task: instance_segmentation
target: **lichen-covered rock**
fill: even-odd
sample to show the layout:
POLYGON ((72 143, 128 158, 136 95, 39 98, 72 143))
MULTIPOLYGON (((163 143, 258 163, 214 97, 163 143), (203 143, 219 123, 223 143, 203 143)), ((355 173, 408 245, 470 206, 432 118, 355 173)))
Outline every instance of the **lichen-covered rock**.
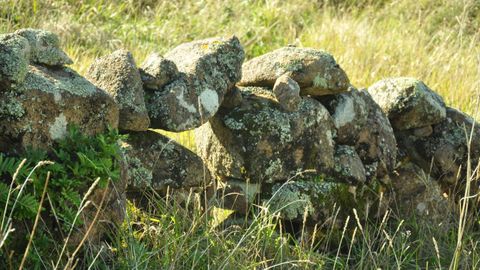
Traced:
POLYGON ((168 83, 175 79, 178 74, 178 69, 174 62, 164 58, 160 55, 156 53, 151 53, 145 60, 139 69, 143 83, 144 87, 151 90, 156 90, 160 89, 168 83))
POLYGON ((296 82, 287 75, 281 75, 276 81, 273 87, 273 92, 281 107, 285 110, 291 112, 297 110, 300 102, 301 102, 300 92, 300 88, 297 82, 296 82))
POLYGON ((307 95, 318 96, 339 93, 347 90, 349 86, 349 80, 346 74, 340 67, 335 60, 332 55, 324 51, 308 48, 284 47, 258 57, 252 59, 243 65, 242 79, 239 85, 244 86, 252 86, 273 87, 277 78, 283 75, 287 75, 298 83, 301 89, 301 95, 307 95))
POLYGON ((10 88, 11 84, 19 84, 23 82, 28 71, 28 67, 30 55, 30 47, 27 40, 20 36, 13 34, 4 34, 0 36, 0 92, 3 91, 2 86, 6 88, 10 88))
POLYGON ((318 99, 324 104, 331 114, 337 131, 337 136, 336 141, 341 144, 348 144, 353 145, 358 140, 358 136, 361 130, 365 127, 370 109, 362 96, 364 94, 352 87, 351 87, 348 92, 342 93, 336 95, 324 96, 318 99))
POLYGON ((397 214, 402 218, 408 219, 414 216, 418 219, 431 223, 437 224, 448 222, 448 217, 450 212, 448 200, 442 196, 443 193, 438 183, 432 180, 429 175, 425 173, 422 169, 413 163, 409 162, 404 162, 396 170, 395 174, 392 174, 392 193, 388 195, 391 201, 390 203, 392 208, 397 211, 397 214))
POLYGON ((368 91, 387 115, 392 125, 395 129, 402 130, 422 127, 438 123, 445 118, 446 110, 442 97, 437 94, 429 88, 421 81, 413 78, 405 77, 389 78, 380 81, 369 87, 368 91))
POLYGON ((352 189, 348 185, 343 183, 327 182, 321 180, 313 181, 307 181, 302 180, 298 181, 292 181, 284 183, 277 183, 269 187, 263 188, 263 199, 270 211, 274 213, 278 212, 282 218, 291 221, 302 222, 305 220, 307 224, 322 223, 330 219, 341 206, 348 214, 356 206, 355 197, 352 189))
POLYGON ((27 39, 29 43, 31 49, 30 56, 30 63, 41 64, 51 66, 61 66, 66 65, 74 63, 68 56, 60 47, 60 41, 57 35, 49 31, 44 30, 27 28, 16 31, 14 34, 21 36, 27 39))
POLYGON ((147 105, 152 127, 172 131, 182 131, 195 128, 208 121, 218 110, 228 90, 232 88, 241 78, 241 67, 244 57, 244 52, 237 37, 226 38, 214 38, 182 44, 166 54, 165 58, 175 63, 179 71, 177 78, 159 90, 153 92, 147 91, 147 105))
POLYGON ((4 139, 12 144, 5 149, 0 149, 0 151, 19 150, 28 146, 46 148, 55 140, 63 138, 67 131, 67 125, 71 124, 78 126, 79 130, 85 134, 93 135, 102 132, 108 127, 117 128, 118 122, 118 107, 110 96, 71 69, 65 67, 53 69, 48 69, 42 66, 36 66, 30 65, 24 83, 14 87, 8 91, 0 91, 0 138, 4 139))
POLYGON ((480 157, 480 127, 478 123, 475 123, 474 119, 455 109, 447 108, 446 113, 446 118, 441 122, 433 126, 433 132, 429 137, 415 135, 415 130, 397 131, 396 135, 399 146, 399 150, 402 150, 402 155, 407 156, 417 164, 425 171, 431 172, 433 176, 446 186, 451 187, 459 181, 463 182, 466 174, 466 170, 468 159, 468 138, 472 137, 470 148, 470 152, 472 163, 472 168, 475 168, 480 157), (461 177, 457 179, 457 174, 461 177))
POLYGON ((372 179, 377 178, 388 182, 388 175, 396 166, 397 144, 393 130, 388 119, 379 106, 372 98, 367 91, 363 90, 359 91, 351 87, 349 92, 331 96, 325 99, 321 99, 322 103, 326 106, 331 114, 337 130, 336 142, 340 144, 355 146, 356 152, 362 161, 366 172, 367 179, 372 179))
POLYGON ((119 124, 119 128, 123 130, 136 131, 143 131, 148 129, 150 122, 144 100, 144 92, 140 75, 131 53, 125 50, 117 50, 111 54, 95 60, 89 68, 87 72, 86 77, 94 83, 98 87, 105 90, 112 96, 119 106, 120 110, 119 124))
POLYGON ((125 154, 127 162, 129 174, 129 190, 147 190, 151 189, 164 192, 167 187, 178 189, 181 188, 202 187, 208 185, 211 180, 210 174, 199 157, 189 150, 170 139, 156 132, 150 131, 142 132, 131 132, 128 137, 123 143, 122 148, 125 154))
POLYGON ((297 112, 286 112, 279 107, 271 90, 253 87, 242 88, 243 101, 239 106, 229 110, 221 110, 207 123, 195 130, 195 139, 198 152, 214 175, 222 179, 237 179, 250 180, 251 183, 285 181, 301 172, 315 170, 319 174, 328 172, 334 168, 334 144, 333 139, 335 132, 331 118, 327 110, 317 101, 311 98, 303 97, 297 112))
POLYGON ((352 184, 360 184, 366 182, 366 173, 362 161, 356 152, 355 147, 351 146, 341 145, 336 145, 335 150, 335 160, 334 173, 333 177, 338 181, 341 181, 352 184))

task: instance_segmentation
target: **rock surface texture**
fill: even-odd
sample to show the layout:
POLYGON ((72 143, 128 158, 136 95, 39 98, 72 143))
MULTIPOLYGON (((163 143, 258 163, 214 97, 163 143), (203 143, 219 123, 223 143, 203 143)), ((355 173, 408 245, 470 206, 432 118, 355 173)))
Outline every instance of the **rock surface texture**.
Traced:
POLYGON ((471 136, 470 150, 471 164, 473 169, 477 166, 480 155, 480 128, 471 117, 453 108, 447 108, 446 113, 446 118, 438 124, 432 126, 432 133, 428 136, 418 136, 418 132, 415 130, 396 132, 400 149, 403 151, 403 155, 407 156, 425 171, 431 172, 433 176, 441 182, 446 188, 453 187, 458 183, 465 182, 467 162, 468 164, 469 142, 471 136))
POLYGON ((304 171, 313 170, 320 172, 331 171, 334 165, 334 145, 333 138, 335 134, 332 120, 327 110, 317 101, 311 98, 303 97, 297 110, 293 112, 286 112, 278 105, 272 92, 263 88, 255 87, 241 88, 243 99, 240 105, 231 110, 221 111, 207 123, 195 131, 195 137, 198 152, 214 175, 222 179, 248 179, 252 182, 267 182, 284 181, 304 171))
POLYGON ((73 62, 70 58, 60 47, 60 41, 57 35, 51 32, 43 30, 35 29, 23 29, 15 32, 16 35, 24 37, 28 41, 30 48, 30 53, 29 58, 31 62, 37 64, 41 64, 51 66, 60 66, 72 64, 73 62))
POLYGON ((388 119, 379 106, 374 101, 368 92, 351 88, 349 92, 343 93, 325 98, 320 99, 332 115, 333 121, 337 131, 336 141, 340 144, 353 146, 364 166, 367 179, 378 179, 388 181, 388 174, 395 168, 397 151, 397 145, 395 135, 388 119))
POLYGON ((170 139, 154 131, 146 131, 130 133, 128 138, 122 144, 123 151, 126 158, 128 169, 130 173, 130 179, 128 184, 130 190, 145 190, 152 189, 158 192, 165 191, 167 187, 178 189, 182 188, 203 187, 208 185, 211 180, 210 174, 199 157, 189 150, 170 139))
POLYGON ((277 79, 283 75, 287 75, 292 79, 297 82, 301 89, 301 95, 307 95, 318 96, 337 93, 346 91, 350 85, 349 80, 346 74, 337 63, 331 54, 321 50, 306 48, 288 47, 284 47, 252 59, 247 62, 243 65, 242 79, 240 83, 241 86, 250 86, 273 87, 277 79))
POLYGON ((156 53, 153 53, 146 58, 140 69, 141 78, 143 82, 145 88, 149 90, 159 90, 178 76, 178 71, 177 67, 175 63, 163 57, 156 53))
POLYGON ((164 58, 176 64, 179 72, 177 78, 160 89, 147 92, 147 105, 152 127, 173 131, 182 131, 195 128, 208 121, 218 110, 227 92, 240 80, 242 63, 244 59, 244 52, 239 40, 235 37, 229 38, 214 38, 182 44, 166 54, 164 58))
POLYGON ((13 84, 19 84, 23 82, 26 76, 28 69, 30 54, 30 46, 27 40, 21 36, 13 34, 4 34, 0 36, 0 87, 9 87, 13 84))
POLYGON ((0 99, 5 102, 0 103, 0 150, 4 151, 16 148, 11 146, 17 145, 23 148, 30 146, 37 148, 48 148, 54 140, 63 138, 67 131, 68 124, 77 125, 81 131, 87 134, 96 134, 104 131, 108 127, 116 128, 118 124, 118 107, 110 96, 74 71, 66 67, 52 69, 42 66, 30 65, 24 83, 6 91, 0 91, 0 99))
POLYGON ((446 109, 442 98, 428 87, 421 81, 414 78, 402 77, 398 78, 389 78, 378 82, 368 88, 368 92, 372 95, 373 98, 387 115, 392 125, 395 129, 402 130, 422 127, 438 123, 444 119, 446 114, 446 109))
POLYGON ((142 81, 134 60, 130 52, 123 50, 117 50, 111 54, 95 60, 93 64, 88 69, 86 77, 100 88, 105 90, 112 96, 118 105, 120 110, 119 121, 118 127, 123 130, 138 131, 143 131, 148 129, 150 122, 144 100, 144 93, 142 81))

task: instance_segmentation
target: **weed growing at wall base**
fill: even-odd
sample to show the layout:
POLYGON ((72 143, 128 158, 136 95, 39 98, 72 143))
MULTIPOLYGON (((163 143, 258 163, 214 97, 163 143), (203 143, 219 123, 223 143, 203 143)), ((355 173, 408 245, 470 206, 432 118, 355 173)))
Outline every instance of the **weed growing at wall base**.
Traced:
POLYGON ((26 267, 34 269, 50 268, 53 258, 60 257, 63 241, 84 222, 79 214, 86 206, 87 202, 84 197, 88 190, 94 185, 101 189, 106 188, 110 181, 116 182, 120 179, 119 154, 119 147, 117 142, 122 136, 112 129, 105 133, 91 137, 84 135, 74 127, 70 127, 68 135, 63 139, 59 141, 51 154, 41 150, 28 150, 20 157, 10 157, 0 153, 0 216, 2 217, 1 230, 2 241, 0 247, 0 265, 16 268, 20 263, 26 247, 27 241, 32 233, 33 218, 40 214, 40 224, 34 235, 31 250, 26 261, 26 267), (47 186, 45 203, 40 205, 45 185, 47 186))

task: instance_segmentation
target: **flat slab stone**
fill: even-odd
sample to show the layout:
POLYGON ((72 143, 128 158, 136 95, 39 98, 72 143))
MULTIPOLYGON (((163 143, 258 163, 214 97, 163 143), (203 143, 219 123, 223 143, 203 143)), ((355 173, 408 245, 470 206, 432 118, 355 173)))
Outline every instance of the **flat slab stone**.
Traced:
POLYGON ((298 83, 301 89, 301 95, 307 95, 318 96, 338 93, 346 91, 350 85, 349 80, 346 74, 337 63, 332 55, 325 51, 309 48, 284 47, 265 54, 247 61, 242 68, 242 79, 239 84, 242 86, 250 86, 273 87, 277 78, 283 75, 287 75, 298 83))

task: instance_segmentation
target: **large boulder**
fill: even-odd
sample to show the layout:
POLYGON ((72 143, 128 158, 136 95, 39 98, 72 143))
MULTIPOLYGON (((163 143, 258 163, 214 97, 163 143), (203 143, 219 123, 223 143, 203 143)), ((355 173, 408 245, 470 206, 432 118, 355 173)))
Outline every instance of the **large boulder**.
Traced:
POLYGON ((437 94, 433 91, 421 81, 413 78, 405 77, 389 78, 380 81, 369 87, 368 91, 377 103, 387 115, 392 125, 395 129, 402 130, 422 127, 439 123, 445 118, 446 110, 442 97, 437 94))
POLYGON ((60 41, 57 35, 49 31, 44 30, 27 28, 16 31, 14 34, 21 36, 27 39, 30 46, 30 62, 35 64, 39 64, 51 66, 61 66, 66 65, 74 63, 70 58, 60 47, 60 41))
POLYGON ((152 127, 172 131, 182 131, 195 128, 208 121, 218 110, 227 92, 241 79, 241 66, 244 59, 244 52, 237 37, 229 38, 213 38, 182 44, 166 54, 164 58, 175 63, 178 69, 179 73, 176 79, 166 85, 162 89, 147 92, 147 105, 152 127))
POLYGON ((329 112, 317 101, 308 97, 303 97, 297 110, 293 112, 287 112, 280 108, 273 95, 271 89, 252 87, 241 88, 243 97, 240 105, 230 110, 223 109, 207 123, 195 130, 195 139, 198 152, 214 175, 222 179, 239 179, 248 180, 253 183, 258 182, 266 182, 285 181, 301 172, 314 171, 319 174, 329 172, 334 168, 334 141, 335 131, 329 112))
POLYGON ((388 119, 379 106, 375 102, 367 91, 351 88, 349 92, 331 96, 320 99, 322 103, 327 107, 332 116, 337 132, 336 142, 340 144, 354 146, 354 147, 364 166, 367 179, 372 179, 376 178, 387 181, 389 173, 392 172, 396 164, 397 144, 393 130, 388 119))
POLYGON ((103 132, 107 127, 118 128, 118 107, 110 96, 71 69, 64 67, 49 69, 43 66, 31 65, 23 83, 9 90, 0 91, 0 141, 0 151, 15 151, 30 146, 36 148, 48 148, 53 141, 64 137, 67 133, 67 125, 76 125, 83 133, 91 135, 103 132))
POLYGON ((126 157, 128 172, 129 170, 129 190, 134 191, 149 190, 154 190, 158 192, 165 192, 168 187, 176 189, 184 188, 203 187, 208 185, 212 179, 209 172, 200 158, 194 153, 170 139, 154 131, 147 131, 143 132, 133 132, 129 133, 128 137, 122 144, 122 149, 126 157))
POLYGON ((109 55, 96 59, 89 68, 87 72, 86 77, 98 87, 108 92, 115 100, 119 106, 120 110, 119 123, 119 129, 133 131, 143 131, 148 129, 150 122, 144 100, 144 92, 141 77, 131 53, 125 50, 117 50, 109 55))
POLYGON ((27 39, 15 34, 4 34, 0 36, 0 91, 5 91, 1 88, 9 88, 13 84, 19 84, 23 82, 28 71, 29 60, 30 56, 30 46, 27 39))
POLYGON ((338 93, 346 91, 349 86, 349 80, 346 74, 340 67, 335 60, 332 55, 324 51, 308 48, 284 47, 252 59, 245 63, 243 67, 242 79, 239 85, 248 86, 273 87, 277 78, 285 74, 298 83, 301 89, 301 95, 307 95, 318 96, 338 93))
POLYGON ((403 131, 397 131, 396 135, 400 150, 402 150, 402 155, 406 156, 412 160, 417 164, 425 171, 429 172, 445 186, 450 188, 458 182, 464 182, 466 175, 469 154, 469 150, 472 168, 475 168, 480 157, 480 128, 473 118, 453 108, 447 108, 446 113, 446 118, 438 124, 432 126, 432 131, 430 136, 424 136, 415 129, 403 131), (469 148, 470 135, 471 137, 471 143, 469 148))

